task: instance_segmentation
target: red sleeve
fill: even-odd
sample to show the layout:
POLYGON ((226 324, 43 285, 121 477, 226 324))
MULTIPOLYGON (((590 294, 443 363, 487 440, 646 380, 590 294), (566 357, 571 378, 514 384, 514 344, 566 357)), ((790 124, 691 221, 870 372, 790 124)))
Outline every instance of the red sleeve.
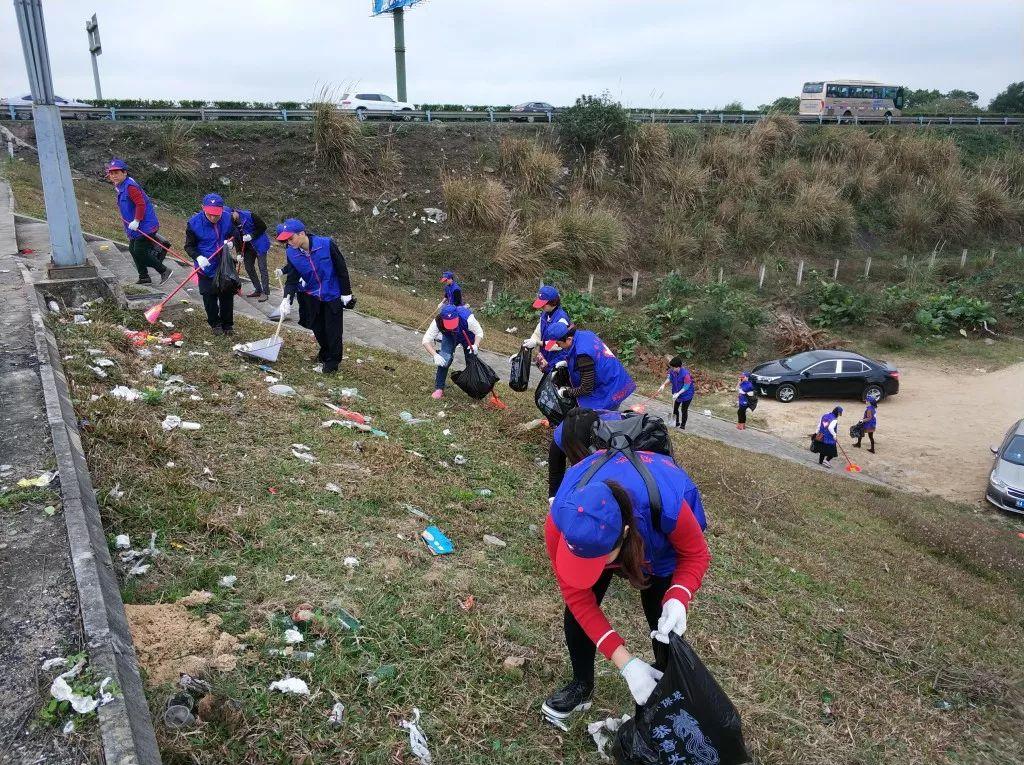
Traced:
POLYGON ((678 599, 687 607, 701 585, 704 576, 709 566, 711 558, 704 535, 688 504, 684 499, 675 527, 669 537, 677 557, 675 569, 672 576, 672 582, 663 599, 663 603, 669 599, 678 599))
POLYGON ((140 189, 135 186, 129 186, 128 191, 128 196, 135 205, 135 209, 134 216, 135 220, 142 221, 145 215, 145 199, 140 189))
MULTIPOLYGON (((556 579, 567 607, 588 636, 606 658, 610 660, 613 653, 619 646, 624 645, 624 641, 612 627, 603 613, 592 590, 572 588, 559 579, 556 572, 556 579)), ((549 514, 546 521, 545 530, 546 547, 552 565, 561 535, 549 514)))
POLYGON ((692 383, 692 379, 691 374, 687 373, 684 378, 684 385, 687 385, 692 383))

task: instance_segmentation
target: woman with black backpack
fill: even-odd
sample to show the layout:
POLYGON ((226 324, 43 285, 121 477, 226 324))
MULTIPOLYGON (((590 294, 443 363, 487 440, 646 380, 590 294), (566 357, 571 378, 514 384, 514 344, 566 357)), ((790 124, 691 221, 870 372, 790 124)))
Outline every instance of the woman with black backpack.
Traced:
POLYGON ((573 679, 550 696, 541 706, 546 719, 561 728, 572 713, 589 709, 594 688, 594 659, 598 650, 618 668, 637 704, 645 703, 662 675, 670 634, 682 635, 686 628, 687 609, 708 568, 710 557, 703 533, 705 522, 700 493, 685 471, 666 455, 643 451, 590 451, 590 435, 599 416, 594 412, 580 418, 577 427, 569 417, 561 435, 561 447, 572 465, 565 473, 545 523, 546 546, 565 605, 564 626, 573 679), (641 603, 651 630, 656 660, 654 666, 631 654, 599 606, 616 573, 641 592, 641 603))

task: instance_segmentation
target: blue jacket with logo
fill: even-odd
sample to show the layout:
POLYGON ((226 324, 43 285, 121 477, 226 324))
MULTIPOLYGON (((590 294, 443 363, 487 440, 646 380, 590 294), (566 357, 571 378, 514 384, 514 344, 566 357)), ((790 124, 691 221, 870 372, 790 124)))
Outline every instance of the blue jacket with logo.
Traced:
POLYGON ((472 310, 467 306, 457 306, 457 313, 459 317, 459 324, 457 328, 453 330, 447 330, 442 326, 441 331, 446 335, 453 337, 456 344, 464 346, 467 350, 476 342, 475 334, 468 328, 468 320, 472 315, 472 310))
POLYGON ((829 412, 821 417, 819 424, 818 433, 822 435, 822 443, 829 445, 833 445, 836 444, 836 440, 830 431, 828 425, 838 418, 831 412, 829 412))
POLYGON ((461 306, 463 303, 461 287, 458 283, 453 281, 452 283, 444 286, 444 302, 451 305, 457 306, 461 306))
MULTIPOLYGON (((239 235, 236 246, 240 252, 244 252, 245 248, 252 247, 259 255, 264 255, 270 250, 270 241, 265 228, 262 233, 247 243, 243 243, 239 235)), ((237 210, 239 217, 239 221, 236 227, 244 234, 253 235, 256 229, 253 213, 248 210, 237 210)))
POLYGON ((141 232, 151 234, 159 229, 159 223, 155 209, 148 195, 132 177, 127 177, 121 185, 115 187, 117 194, 117 201, 125 232, 128 238, 133 240, 142 236, 141 232), (133 231, 128 228, 128 224, 135 218, 135 204, 131 199, 128 191, 130 187, 136 188, 141 192, 145 202, 145 210, 144 217, 140 222, 139 231, 133 231))
MULTIPOLYGON (((309 252, 291 246, 287 247, 287 259, 305 285, 301 290, 306 294, 323 302, 329 302, 339 299, 343 293, 340 275, 337 272, 331 251, 333 243, 331 237, 310 235, 310 248, 309 252)), ((348 288, 347 270, 344 287, 348 288)))
POLYGON ((748 379, 739 384, 740 391, 738 395, 737 403, 738 407, 746 407, 749 403, 749 397, 752 397, 755 392, 755 386, 748 379))
POLYGON ((862 421, 864 424, 865 431, 871 430, 875 430, 877 426, 877 419, 876 415, 877 411, 877 407, 870 404, 866 407, 862 421))
POLYGON ((613 353, 595 333, 585 330, 579 330, 575 334, 567 359, 570 382, 573 387, 579 387, 581 379, 577 364, 577 358, 584 355, 591 357, 594 361, 595 371, 595 386, 592 392, 577 399, 577 405, 581 407, 606 410, 617 409, 621 402, 636 390, 636 385, 626 369, 613 353))
MULTIPOLYGON (((231 208, 225 207, 221 216, 215 225, 206 218, 205 212, 200 211, 193 215, 187 223, 186 238, 186 251, 193 257, 194 262, 198 255, 202 255, 211 261, 207 267, 199 270, 201 275, 212 279, 216 273, 218 259, 222 253, 224 240, 232 238, 233 224, 231 218, 231 208)), ((198 267, 197 261, 193 266, 198 267)))
POLYGON ((694 386, 690 372, 685 366, 678 369, 670 368, 668 374, 673 395, 680 392, 687 385, 689 386, 687 390, 675 400, 683 402, 688 402, 692 400, 694 396, 694 386), (686 378, 690 378, 688 383, 686 378))
MULTIPOLYGON (((647 488, 641 475, 625 456, 619 455, 598 470, 588 483, 606 480, 618 482, 626 489, 632 500, 635 524, 643 540, 646 559, 650 564, 652 574, 660 577, 671 576, 676 567, 676 552, 668 537, 675 528, 681 512, 692 512, 702 529, 706 528, 706 518, 699 491, 684 469, 679 466, 669 456, 648 452, 636 452, 638 456, 649 470, 659 487, 662 507, 660 528, 654 528, 647 488)), ((567 470, 554 501, 556 505, 564 496, 573 491, 590 465, 605 455, 602 450, 585 458, 567 470)))

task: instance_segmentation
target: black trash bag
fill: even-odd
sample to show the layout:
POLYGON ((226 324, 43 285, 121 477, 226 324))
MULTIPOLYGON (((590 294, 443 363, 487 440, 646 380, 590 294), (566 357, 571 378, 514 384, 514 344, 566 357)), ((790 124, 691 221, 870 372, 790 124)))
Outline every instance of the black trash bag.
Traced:
POLYGON ((748 395, 747 399, 748 401, 747 407, 750 411, 754 411, 757 407, 759 399, 756 396, 748 395))
POLYGON ((523 346, 516 356, 512 357, 509 382, 509 387, 513 390, 519 392, 527 390, 529 383, 532 350, 523 346))
POLYGON ((623 724, 619 729, 612 751, 617 765, 738 765, 749 762, 751 758, 743 739, 740 716, 732 703, 693 650, 683 638, 673 635, 669 649, 669 663, 664 675, 645 705, 638 707, 636 716, 623 724))
POLYGON ((213 291, 218 294, 228 294, 238 292, 241 288, 241 281, 238 275, 233 258, 225 247, 218 256, 215 273, 213 277, 213 291))
POLYGON ((453 372, 451 376, 453 381, 457 385, 472 398, 481 399, 488 395, 493 389, 499 378, 495 372, 474 353, 469 353, 466 358, 466 365, 465 369, 453 372))
POLYGON ((810 442, 809 450, 813 453, 819 453, 820 441, 812 435, 810 442))
POLYGON ((858 422, 850 427, 849 433, 851 438, 858 439, 862 439, 864 435, 864 427, 863 423, 858 422))
POLYGON ((535 393, 535 402, 538 408, 547 419, 552 427, 556 426, 562 422, 568 412, 575 407, 575 403, 571 400, 564 399, 558 395, 558 388, 552 379, 551 374, 545 373, 538 384, 535 393))

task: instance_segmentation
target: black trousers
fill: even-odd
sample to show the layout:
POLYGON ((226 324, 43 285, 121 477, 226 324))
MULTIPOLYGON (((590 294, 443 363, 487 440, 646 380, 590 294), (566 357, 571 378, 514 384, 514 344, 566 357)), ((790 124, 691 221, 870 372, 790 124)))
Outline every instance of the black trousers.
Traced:
POLYGON ((212 328, 220 327, 226 330, 233 328, 233 309, 234 293, 214 293, 202 294, 204 306, 207 316, 208 323, 212 328))
POLYGON ((688 411, 691 401, 682 401, 677 398, 674 402, 673 411, 674 417, 677 425, 681 425, 685 428, 688 417, 688 411))
POLYGON ((140 279, 149 279, 148 269, 152 268, 162 275, 167 268, 162 264, 159 254, 159 249, 147 238, 140 236, 129 241, 129 252, 137 269, 140 279))
POLYGON ((332 372, 337 370, 343 355, 343 310, 340 298, 325 303, 312 297, 310 304, 309 328, 312 330, 319 345, 319 359, 323 363, 323 372, 332 372))
POLYGON ((746 418, 747 406, 740 406, 737 410, 738 423, 745 424, 746 422, 746 418))
MULTIPOLYGON (((568 650, 574 679, 590 687, 594 684, 594 664, 596 653, 596 645, 586 634, 567 606, 564 613, 564 626, 566 643, 568 650)), ((656 629, 662 610, 662 599, 671 584, 671 577, 650 577, 650 587, 640 591, 641 601, 647 622, 652 630, 656 629)), ((613 577, 613 572, 609 570, 604 572, 592 589, 600 605, 613 577)), ((668 646, 652 639, 656 667, 662 670, 667 666, 668 646)))

